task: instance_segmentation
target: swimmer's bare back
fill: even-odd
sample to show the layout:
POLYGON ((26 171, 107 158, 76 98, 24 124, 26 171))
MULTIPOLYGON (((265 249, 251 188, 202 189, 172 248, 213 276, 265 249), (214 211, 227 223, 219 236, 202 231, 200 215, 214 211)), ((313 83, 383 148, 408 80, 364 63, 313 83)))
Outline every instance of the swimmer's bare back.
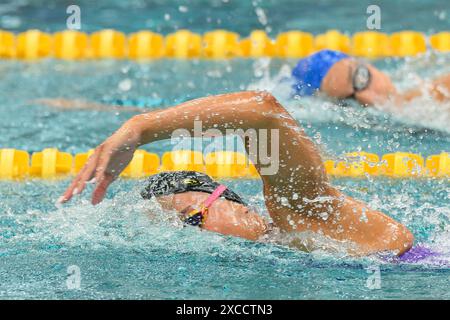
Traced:
POLYGON ((44 99, 37 99, 30 102, 34 104, 42 105, 63 111, 76 110, 87 110, 113 112, 121 111, 128 112, 133 112, 142 113, 151 110, 133 106, 126 106, 112 105, 99 103, 82 100, 74 100, 59 98, 46 98, 44 99))
POLYGON ((83 191, 87 181, 95 178, 96 185, 92 197, 92 203, 97 204, 102 200, 108 187, 117 177, 130 161, 136 148, 147 143, 170 138, 174 130, 182 128, 194 132, 194 121, 202 121, 203 130, 214 128, 225 132, 226 128, 279 130, 279 167, 276 174, 265 174, 256 162, 256 166, 262 178, 266 206, 276 226, 286 232, 295 232, 312 231, 326 236, 334 240, 356 244, 357 248, 350 253, 357 254, 367 254, 383 251, 393 251, 400 255, 412 246, 413 236, 406 227, 381 212, 370 209, 363 203, 343 194, 330 184, 317 148, 292 117, 278 102, 273 96, 266 92, 240 92, 202 98, 183 103, 178 106, 134 116, 110 137, 97 147, 85 166, 73 181, 59 201, 66 202, 75 194, 83 191))

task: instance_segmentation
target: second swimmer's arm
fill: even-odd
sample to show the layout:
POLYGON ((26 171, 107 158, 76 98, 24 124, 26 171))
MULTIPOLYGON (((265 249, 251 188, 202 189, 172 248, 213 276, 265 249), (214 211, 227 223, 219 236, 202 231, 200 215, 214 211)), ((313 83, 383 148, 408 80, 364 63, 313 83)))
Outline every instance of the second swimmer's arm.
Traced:
POLYGON ((423 81, 422 86, 417 88, 410 89, 402 93, 398 93, 395 97, 394 101, 399 106, 409 102, 414 99, 423 96, 424 93, 430 96, 437 101, 442 102, 450 101, 450 74, 447 74, 438 78, 434 80, 430 83, 423 81))
POLYGON ((142 108, 131 106, 125 106, 113 105, 91 102, 84 100, 75 99, 53 98, 45 98, 31 101, 32 104, 37 104, 42 105, 61 110, 83 110, 106 111, 118 111, 141 112, 146 112, 147 110, 142 108))

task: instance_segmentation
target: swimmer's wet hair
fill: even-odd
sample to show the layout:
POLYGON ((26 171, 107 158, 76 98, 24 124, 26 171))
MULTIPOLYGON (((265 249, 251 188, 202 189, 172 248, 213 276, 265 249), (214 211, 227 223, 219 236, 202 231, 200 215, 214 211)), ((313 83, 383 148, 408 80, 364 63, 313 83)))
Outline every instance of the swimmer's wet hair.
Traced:
MULTIPOLYGON (((173 172, 163 172, 150 176, 143 191, 142 190, 141 195, 144 199, 148 199, 155 197, 180 193, 191 191, 203 192, 211 194, 220 184, 207 175, 206 174, 194 171, 175 171, 173 172)), ((235 193, 231 189, 227 188, 220 196, 226 199, 246 206, 247 204, 242 200, 240 196, 235 193)))

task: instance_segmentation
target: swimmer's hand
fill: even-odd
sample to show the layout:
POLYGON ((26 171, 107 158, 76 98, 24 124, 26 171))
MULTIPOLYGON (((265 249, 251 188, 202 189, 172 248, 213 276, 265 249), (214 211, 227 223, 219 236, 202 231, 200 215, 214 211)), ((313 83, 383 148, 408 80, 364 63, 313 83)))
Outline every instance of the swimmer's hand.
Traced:
POLYGON ((134 152, 139 145, 140 135, 137 129, 128 121, 118 130, 111 136, 96 148, 94 153, 90 157, 85 165, 78 174, 62 196, 58 199, 57 203, 63 203, 69 201, 74 195, 82 193, 87 183, 91 181, 95 182, 95 188, 92 195, 92 204, 97 204, 103 200, 108 187, 121 173, 132 159, 134 152))

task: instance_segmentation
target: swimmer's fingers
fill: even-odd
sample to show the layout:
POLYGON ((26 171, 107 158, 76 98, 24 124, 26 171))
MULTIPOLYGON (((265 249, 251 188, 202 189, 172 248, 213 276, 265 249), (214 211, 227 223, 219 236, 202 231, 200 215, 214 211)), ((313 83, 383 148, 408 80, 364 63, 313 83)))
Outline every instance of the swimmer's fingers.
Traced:
POLYGON ((73 195, 81 194, 84 190, 88 181, 92 179, 94 175, 94 169, 91 168, 91 166, 88 166, 82 173, 73 191, 73 195))
POLYGON ((79 180, 79 175, 77 175, 69 186, 64 193, 57 201, 57 203, 64 203, 68 201, 72 198, 74 191, 79 180))
POLYGON ((111 166, 111 162, 114 152, 104 150, 99 156, 95 170, 95 176, 96 186, 93 192, 91 202, 94 205, 100 203, 103 199, 109 185, 115 180, 116 176, 112 174, 107 172, 107 167, 111 166))
POLYGON ((85 188, 87 182, 93 178, 100 158, 103 151, 103 146, 99 146, 96 150, 92 156, 88 159, 88 161, 83 170, 79 175, 79 179, 73 191, 73 195, 80 194, 82 193, 85 188))
POLYGON ((88 160, 88 161, 75 178, 62 196, 58 199, 57 203, 64 203, 70 200, 74 195, 79 194, 85 189, 86 182, 92 178, 95 171, 96 165, 98 161, 100 150, 96 150, 92 156, 88 160))
POLYGON ((102 201, 109 186, 115 179, 116 178, 112 175, 107 173, 104 173, 99 179, 95 188, 92 195, 92 199, 91 201, 94 206, 102 201))
POLYGON ((118 151, 118 149, 111 149, 114 151, 106 151, 106 147, 105 150, 102 154, 100 154, 96 168, 95 176, 96 186, 93 193, 92 200, 92 204, 97 204, 103 200, 105 194, 107 189, 112 182, 117 179, 120 174, 125 168, 130 161, 133 155, 135 149, 133 148, 126 149, 126 151, 118 151))
POLYGON ((72 182, 61 197, 57 200, 57 203, 64 203, 69 201, 72 197, 78 193, 79 193, 78 190, 77 186, 78 186, 82 176, 86 170, 86 167, 84 167, 74 179, 72 182))

